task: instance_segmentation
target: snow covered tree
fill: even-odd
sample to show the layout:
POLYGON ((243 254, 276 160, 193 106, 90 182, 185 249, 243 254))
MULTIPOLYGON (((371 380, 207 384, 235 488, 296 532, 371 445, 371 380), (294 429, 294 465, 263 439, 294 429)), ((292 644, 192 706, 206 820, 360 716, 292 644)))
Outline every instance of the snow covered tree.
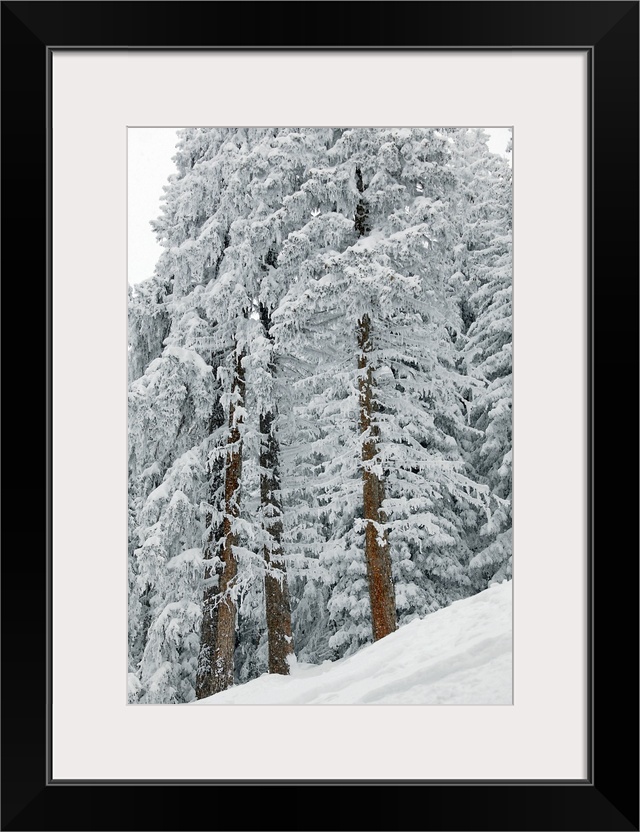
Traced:
POLYGON ((277 405, 266 391, 274 386, 267 380, 276 372, 271 337, 263 327, 283 290, 282 277, 275 268, 279 242, 304 216, 305 195, 299 189, 313 154, 309 150, 324 140, 322 131, 262 130, 184 130, 181 154, 183 176, 174 182, 167 199, 167 218, 161 227, 170 243, 167 260, 176 275, 182 302, 201 307, 209 330, 197 343, 215 353, 222 403, 228 418, 224 471, 224 500, 219 561, 206 556, 205 601, 208 613, 203 623, 199 690, 222 689, 232 683, 238 606, 262 572, 265 583, 266 620, 269 644, 269 667, 272 672, 288 673, 287 655, 293 650, 285 564, 281 556, 278 483, 277 405), (260 458, 261 499, 260 524, 250 519, 251 490, 242 487, 243 462, 257 426, 262 436, 260 458), (259 411, 258 424, 247 418, 245 395, 247 373, 252 374, 253 401, 259 411), (214 647, 205 642, 215 638, 214 647))
POLYGON ((321 517, 328 518, 329 538, 320 557, 332 586, 328 603, 335 628, 328 640, 342 653, 370 639, 371 615, 363 596, 368 585, 362 537, 366 527, 376 528, 380 548, 389 537, 400 620, 433 610, 472 591, 467 573, 469 550, 465 545, 460 514, 469 507, 485 503, 485 488, 468 478, 456 441, 459 390, 465 383, 456 369, 450 329, 460 329, 459 314, 445 283, 450 260, 447 233, 448 202, 455 198, 456 179, 450 170, 449 136, 434 130, 344 130, 328 153, 332 165, 316 176, 317 215, 299 234, 294 246, 285 244, 282 259, 289 258, 300 276, 278 314, 277 329, 282 351, 289 350, 314 370, 304 383, 315 392, 300 407, 307 424, 315 422, 315 439, 308 458, 321 517), (353 481, 368 467, 362 455, 370 455, 374 496, 380 500, 375 521, 364 517, 363 493, 353 481), (371 396, 371 415, 366 418, 376 433, 361 432, 362 390, 371 396), (360 361, 371 368, 371 384, 354 358, 354 346, 360 361), (362 324, 369 321, 364 338, 362 324), (356 346, 366 342, 366 352, 356 346))
MULTIPOLYGON (((257 579, 261 571, 255 556, 261 550, 268 651, 268 668, 270 672, 285 674, 289 672, 289 658, 293 649, 287 570, 282 543, 282 516, 278 430, 278 401, 285 384, 278 381, 278 356, 271 332, 271 318, 294 275, 279 266, 278 257, 284 240, 291 238, 308 219, 311 203, 306 183, 313 174, 313 166, 323 156, 327 142, 333 138, 333 131, 282 129, 258 129, 247 131, 244 151, 242 188, 233 203, 242 205, 242 216, 231 225, 222 271, 223 277, 230 268, 236 290, 242 285, 246 303, 242 311, 248 316, 246 343, 247 382, 257 414, 258 437, 252 436, 255 426, 251 416, 247 424, 245 449, 257 438, 260 500, 260 528, 248 524, 249 508, 253 497, 250 489, 245 489, 244 513, 242 519, 244 558, 241 594, 246 591, 249 578, 257 579)), ((219 309, 218 285, 211 290, 219 309)), ((230 171, 229 182, 234 180, 230 171)))
POLYGON ((488 485, 491 491, 490 510, 479 513, 469 532, 469 541, 474 553, 470 563, 470 575, 480 590, 490 582, 511 577, 512 423, 512 184, 511 169, 506 159, 490 152, 487 145, 487 134, 481 130, 455 130, 455 162, 461 182, 455 216, 460 242, 456 246, 456 271, 454 276, 464 324, 459 343, 462 370, 468 375, 470 384, 467 392, 469 436, 462 442, 474 479, 488 485))
POLYGON ((207 476, 207 458, 210 451, 210 418, 221 391, 215 376, 212 352, 205 344, 211 338, 211 326, 201 305, 202 283, 215 269, 220 252, 210 240, 206 256, 199 260, 192 242, 202 228, 201 192, 193 192, 191 143, 198 146, 199 130, 185 136, 177 154, 179 173, 170 179, 161 218, 155 223, 156 234, 164 247, 153 278, 136 286, 129 306, 130 344, 130 369, 146 365, 144 372, 132 370, 129 396, 130 504, 134 540, 130 563, 130 611, 141 605, 135 654, 130 655, 138 702, 183 702, 194 698, 201 626, 203 506, 207 502, 211 485, 207 476))

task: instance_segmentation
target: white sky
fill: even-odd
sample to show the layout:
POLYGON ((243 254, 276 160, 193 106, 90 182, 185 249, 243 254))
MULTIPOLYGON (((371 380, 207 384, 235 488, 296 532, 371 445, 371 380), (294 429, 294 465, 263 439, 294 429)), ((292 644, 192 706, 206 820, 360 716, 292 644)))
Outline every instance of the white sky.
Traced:
MULTIPOLYGON (((160 206, 163 190, 169 176, 177 171, 172 159, 177 141, 176 128, 128 128, 128 282, 134 284, 153 275, 156 263, 162 251, 149 224, 160 215, 160 206)), ((511 132, 509 128, 484 128, 490 136, 489 147, 492 151, 503 155, 511 132)))

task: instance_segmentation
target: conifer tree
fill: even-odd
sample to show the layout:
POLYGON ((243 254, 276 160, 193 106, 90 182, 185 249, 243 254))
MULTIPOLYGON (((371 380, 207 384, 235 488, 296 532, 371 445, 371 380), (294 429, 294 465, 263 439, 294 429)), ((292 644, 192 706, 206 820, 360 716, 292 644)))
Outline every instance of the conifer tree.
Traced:
POLYGON ((321 573, 329 582, 330 644, 343 655, 371 638, 370 601, 363 607, 367 586, 362 495, 355 480, 361 475, 362 435, 359 430, 361 370, 353 360, 354 333, 368 314, 371 348, 365 356, 373 371, 377 455, 372 468, 385 485, 384 523, 379 522, 380 541, 387 532, 392 554, 396 599, 401 620, 433 610, 473 591, 466 570, 470 553, 464 542, 460 512, 484 502, 484 487, 467 478, 456 440, 459 389, 465 382, 455 368, 451 330, 460 329, 459 317, 445 281, 449 267, 448 204, 455 195, 456 180, 449 167, 449 140, 446 134, 430 130, 358 130, 342 131, 328 153, 332 166, 317 172, 318 215, 300 232, 305 241, 292 252, 285 243, 282 259, 292 258, 300 275, 278 312, 276 328, 283 352, 293 351, 301 365, 313 366, 313 375, 299 382, 314 392, 300 405, 297 417, 315 437, 305 464, 314 474, 309 488, 316 493, 315 525, 317 531, 328 520, 326 542, 318 541, 321 573), (361 197, 366 188, 366 215, 361 197))
POLYGON ((455 161, 461 183, 452 223, 457 225, 461 243, 456 246, 456 277, 464 324, 459 343, 462 369, 469 379, 467 395, 468 432, 462 443, 474 479, 488 485, 492 494, 488 509, 477 513, 468 531, 468 538, 473 552, 468 571, 477 589, 484 589, 489 582, 511 577, 512 427, 512 310, 511 306, 512 260, 512 176, 507 160, 489 151, 484 130, 455 130, 455 161))

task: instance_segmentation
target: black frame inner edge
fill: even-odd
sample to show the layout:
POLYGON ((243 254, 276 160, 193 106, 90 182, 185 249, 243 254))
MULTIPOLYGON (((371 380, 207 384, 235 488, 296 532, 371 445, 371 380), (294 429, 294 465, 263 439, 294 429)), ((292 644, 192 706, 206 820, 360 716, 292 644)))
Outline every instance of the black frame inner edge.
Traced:
MULTIPOLYGON (((313 785, 463 785, 467 786, 482 785, 520 786, 525 784, 537 786, 552 785, 590 786, 593 782, 593 708, 592 646, 593 612, 592 581, 592 534, 593 510, 591 504, 586 509, 589 516, 587 539, 587 698, 587 775, 585 779, 554 780, 460 780, 456 779, 368 780, 281 780, 197 779, 67 780, 53 778, 51 727, 53 722, 52 679, 50 667, 48 673, 47 786, 65 785, 249 785, 264 786, 313 785)), ((593 399, 592 394, 592 316, 593 312, 592 281, 593 218, 592 209, 593 165, 592 149, 593 145, 592 97, 593 47, 554 47, 554 51, 585 52, 587 57, 587 250, 587 447, 592 450, 593 399)), ((104 47, 97 47, 47 47, 47 85, 48 89, 47 116, 48 168, 52 170, 52 144, 51 113, 53 52, 58 51, 80 51, 89 48, 93 51, 136 51, 139 47, 104 47)), ((318 47, 267 47, 256 49, 249 47, 223 47, 213 51, 290 51, 347 51, 352 48, 318 47)), ((50 553, 47 559, 48 571, 48 662, 52 652, 52 558, 50 553)), ((52 221, 52 193, 50 176, 47 180, 49 218, 47 224, 49 247, 49 269, 52 263, 52 242, 50 230, 52 221)), ((210 47, 155 47, 142 47, 147 51, 173 51, 188 52, 194 49, 212 51, 210 47)), ((587 467, 587 490, 589 505, 592 501, 592 459, 588 454, 587 467)), ((438 47, 427 51, 495 51, 495 47, 480 47, 469 49, 438 47)), ((48 538, 52 541, 52 496, 50 492, 48 504, 48 538)), ((425 51, 425 47, 390 47, 383 51, 425 51)), ((522 48, 516 51, 548 51, 549 47, 522 48)), ((379 52, 377 48, 361 47, 357 51, 379 52)), ((48 292, 52 287, 52 275, 48 274, 48 292)), ((52 411, 48 408, 48 421, 52 425, 52 411)), ((52 321, 48 315, 49 333, 52 329, 52 321)), ((507 47, 498 47, 503 51, 514 51, 507 47)), ((49 315, 53 314, 49 304, 49 315)), ((49 348, 49 362, 52 362, 49 348)))

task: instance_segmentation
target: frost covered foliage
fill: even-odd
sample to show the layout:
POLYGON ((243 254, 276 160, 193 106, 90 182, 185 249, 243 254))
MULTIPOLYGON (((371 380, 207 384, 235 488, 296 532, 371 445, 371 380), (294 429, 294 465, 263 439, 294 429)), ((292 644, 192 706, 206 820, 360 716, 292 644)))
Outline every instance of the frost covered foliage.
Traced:
POLYGON ((470 563, 470 574, 477 587, 484 588, 486 583, 512 577, 511 521, 512 501, 512 204, 511 171, 501 158, 485 152, 485 138, 482 131, 462 131, 456 144, 462 181, 457 214, 461 241, 456 246, 459 269, 454 277, 461 282, 460 302, 465 319, 464 334, 459 341, 462 371, 469 376, 467 413, 469 429, 466 447, 468 459, 475 479, 486 484, 491 490, 490 511, 479 513, 475 522, 476 535, 469 535, 474 554, 470 563))
POLYGON ((189 702, 197 696, 205 636, 220 639, 225 626, 234 628, 233 681, 246 681, 272 669, 273 621, 288 606, 295 656, 311 664, 343 657, 372 640, 372 606, 365 537, 372 523, 380 550, 389 553, 397 624, 422 617, 511 574, 511 172, 506 160, 489 152, 481 129, 212 129, 180 130, 176 156, 178 172, 166 186, 162 214, 153 227, 164 249, 153 276, 129 291, 129 580, 130 702, 189 702), (372 516, 362 489, 366 473, 374 478, 379 504, 372 516))

